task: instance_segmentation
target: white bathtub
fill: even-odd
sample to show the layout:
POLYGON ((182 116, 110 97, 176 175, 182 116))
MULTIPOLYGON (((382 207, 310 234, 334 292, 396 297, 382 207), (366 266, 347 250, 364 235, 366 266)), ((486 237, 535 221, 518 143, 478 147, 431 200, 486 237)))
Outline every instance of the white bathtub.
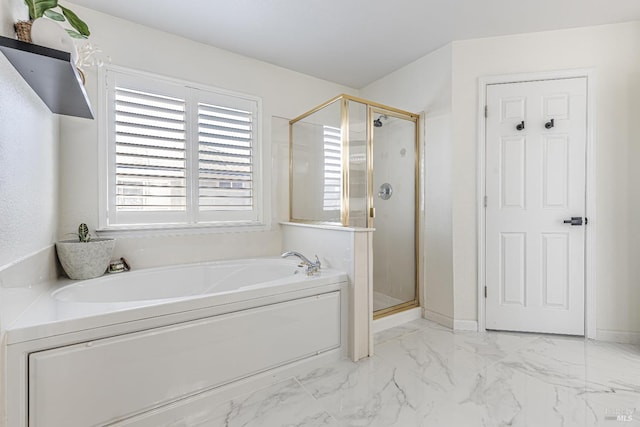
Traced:
POLYGON ((316 285, 329 279, 334 279, 339 272, 332 270, 321 270, 318 275, 307 276, 295 261, 278 259, 250 259, 238 261, 228 261, 151 269, 104 276, 100 278, 73 283, 53 292, 52 297, 59 301, 81 303, 125 303, 129 302, 193 298, 225 293, 244 292, 249 297, 248 292, 256 289, 269 288, 277 292, 287 289, 287 285, 298 284, 302 286, 316 285))
POLYGON ((162 420, 163 414, 188 413, 191 405, 214 392, 254 378, 268 378, 273 372, 330 354, 333 359, 345 356, 346 320, 346 274, 325 268, 318 275, 308 276, 291 260, 255 259, 200 264, 126 272, 85 281, 71 282, 46 293, 7 331, 9 388, 16 391, 9 399, 8 425, 21 427, 110 425, 147 426, 149 417, 162 420))

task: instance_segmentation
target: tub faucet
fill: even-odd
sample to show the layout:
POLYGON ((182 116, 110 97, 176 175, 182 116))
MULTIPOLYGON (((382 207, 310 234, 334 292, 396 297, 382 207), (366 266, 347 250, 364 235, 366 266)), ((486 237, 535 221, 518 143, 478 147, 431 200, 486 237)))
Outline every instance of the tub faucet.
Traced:
POLYGON ((282 258, 286 258, 291 256, 295 256, 301 260, 299 267, 306 267, 306 274, 309 276, 319 271, 321 267, 321 263, 316 254, 315 258, 315 262, 310 261, 310 260, 300 253, 295 251, 286 251, 281 256, 282 258))

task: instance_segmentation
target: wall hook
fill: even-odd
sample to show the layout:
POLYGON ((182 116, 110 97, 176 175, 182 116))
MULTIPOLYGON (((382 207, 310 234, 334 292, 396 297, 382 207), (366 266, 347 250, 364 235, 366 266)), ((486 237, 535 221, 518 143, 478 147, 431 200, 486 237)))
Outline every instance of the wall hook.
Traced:
POLYGON ((516 129, 519 131, 521 131, 525 129, 525 123, 524 121, 520 121, 522 122, 516 126, 516 129))
POLYGON ((548 129, 550 129, 554 127, 555 126, 554 119, 551 119, 550 121, 545 124, 545 128, 548 129))

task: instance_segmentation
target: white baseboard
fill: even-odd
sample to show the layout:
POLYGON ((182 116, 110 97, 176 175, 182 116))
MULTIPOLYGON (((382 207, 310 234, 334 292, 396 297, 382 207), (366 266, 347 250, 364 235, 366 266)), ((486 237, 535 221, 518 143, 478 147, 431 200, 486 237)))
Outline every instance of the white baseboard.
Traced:
POLYGON ((633 344, 640 344, 640 332, 619 331, 598 329, 596 335, 596 339, 600 341, 614 342, 618 343, 633 344))
POLYGON ((448 316, 425 309, 423 311, 423 316, 425 319, 430 320, 448 328, 459 331, 478 331, 478 322, 473 320, 456 320, 448 316))
POLYGON ((411 321, 416 320, 421 318, 421 311, 420 306, 412 309, 407 310, 375 320, 373 322, 373 334, 393 327, 398 326, 411 321))
POLYGON ((454 324, 454 320, 450 317, 439 313, 424 309, 423 317, 428 320, 432 321, 440 325, 448 328, 453 329, 454 324))
POLYGON ((454 320, 454 327, 453 329, 457 331, 478 331, 478 322, 473 320, 454 320))

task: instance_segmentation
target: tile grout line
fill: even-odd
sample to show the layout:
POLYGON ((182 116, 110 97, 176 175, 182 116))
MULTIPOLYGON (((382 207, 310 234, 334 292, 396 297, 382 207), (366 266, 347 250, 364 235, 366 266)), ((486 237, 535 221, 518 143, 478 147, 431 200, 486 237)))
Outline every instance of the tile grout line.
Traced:
POLYGON ((340 424, 337 417, 321 402, 316 398, 313 395, 299 380, 296 375, 293 378, 296 383, 301 387, 306 394, 308 396, 322 408, 336 423, 339 427, 340 424))

